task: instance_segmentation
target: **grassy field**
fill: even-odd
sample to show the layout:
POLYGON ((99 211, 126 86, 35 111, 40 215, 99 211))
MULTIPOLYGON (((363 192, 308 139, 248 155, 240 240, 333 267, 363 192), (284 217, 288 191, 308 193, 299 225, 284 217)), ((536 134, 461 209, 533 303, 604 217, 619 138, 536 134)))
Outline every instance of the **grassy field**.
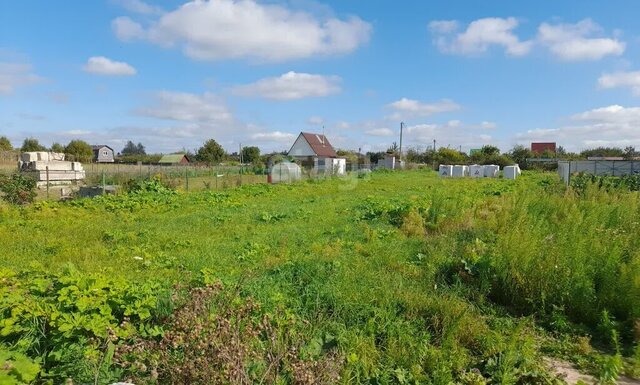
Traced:
MULTIPOLYGON (((22 366, 22 381, 96 383, 133 379, 136 383, 423 384, 544 384, 563 383, 551 374, 542 357, 567 358, 606 383, 622 373, 637 375, 640 368, 640 204, 638 193, 587 188, 579 194, 565 188, 554 174, 526 173, 517 181, 498 179, 439 179, 434 172, 419 170, 280 185, 254 184, 224 191, 176 192, 168 190, 63 203, 41 202, 23 209, 0 205, 0 358, 22 366)), ((18 370, 0 370, 0 378, 18 378, 18 370)))

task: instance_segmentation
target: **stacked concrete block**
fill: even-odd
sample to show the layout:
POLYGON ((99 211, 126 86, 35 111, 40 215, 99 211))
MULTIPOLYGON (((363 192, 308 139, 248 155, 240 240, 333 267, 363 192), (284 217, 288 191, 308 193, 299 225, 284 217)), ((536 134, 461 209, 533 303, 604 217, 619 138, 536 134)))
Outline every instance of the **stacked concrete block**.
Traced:
POLYGON ((85 179, 85 172, 80 162, 76 162, 64 161, 65 155, 61 153, 45 152, 27 152, 20 155, 19 168, 22 172, 32 175, 38 182, 38 186, 46 185, 47 181, 51 184, 63 184, 85 179))

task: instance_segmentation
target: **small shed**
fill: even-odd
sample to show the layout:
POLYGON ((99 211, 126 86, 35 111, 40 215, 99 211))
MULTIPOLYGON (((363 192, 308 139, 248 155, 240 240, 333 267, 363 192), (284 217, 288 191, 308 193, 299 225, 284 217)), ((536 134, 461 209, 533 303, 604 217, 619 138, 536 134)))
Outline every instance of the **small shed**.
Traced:
POLYGON ((187 155, 185 154, 169 154, 161 156, 163 157, 157 162, 162 165, 185 165, 190 163, 190 161, 187 155))
POLYGON ((115 161, 114 154, 114 150, 110 147, 106 145, 91 145, 94 156, 94 162, 99 163, 112 163, 115 161))

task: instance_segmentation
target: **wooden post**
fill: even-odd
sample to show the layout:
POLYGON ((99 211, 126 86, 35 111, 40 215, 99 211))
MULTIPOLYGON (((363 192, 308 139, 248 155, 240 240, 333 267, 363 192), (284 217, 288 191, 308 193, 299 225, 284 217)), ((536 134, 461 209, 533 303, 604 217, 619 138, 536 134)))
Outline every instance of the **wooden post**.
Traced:
POLYGON ((103 168, 102 173, 102 195, 105 195, 106 193, 106 184, 105 171, 103 168))
POLYGON ((189 190, 189 182, 188 167, 185 167, 185 175, 186 189, 187 193, 189 190))

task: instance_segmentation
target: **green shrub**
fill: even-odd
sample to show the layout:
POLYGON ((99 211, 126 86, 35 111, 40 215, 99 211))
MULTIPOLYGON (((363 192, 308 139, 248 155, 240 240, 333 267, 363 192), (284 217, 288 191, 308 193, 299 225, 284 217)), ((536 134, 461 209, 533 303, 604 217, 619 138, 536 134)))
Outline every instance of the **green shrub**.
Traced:
POLYGON ((35 180, 32 178, 20 173, 15 173, 9 176, 0 175, 0 191, 4 194, 3 199, 11 204, 20 205, 25 205, 33 202, 37 194, 36 189, 37 185, 35 180))

